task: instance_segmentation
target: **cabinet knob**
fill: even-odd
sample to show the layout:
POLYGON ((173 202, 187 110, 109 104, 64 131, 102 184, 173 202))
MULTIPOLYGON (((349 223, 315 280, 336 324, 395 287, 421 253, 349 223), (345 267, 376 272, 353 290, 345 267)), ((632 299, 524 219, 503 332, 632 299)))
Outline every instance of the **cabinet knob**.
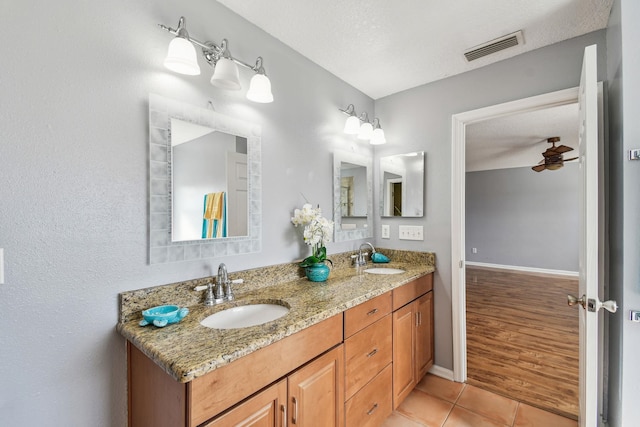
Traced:
POLYGON ((367 356, 368 358, 374 356, 378 351, 377 347, 376 349, 375 347, 371 352, 367 354, 367 356))

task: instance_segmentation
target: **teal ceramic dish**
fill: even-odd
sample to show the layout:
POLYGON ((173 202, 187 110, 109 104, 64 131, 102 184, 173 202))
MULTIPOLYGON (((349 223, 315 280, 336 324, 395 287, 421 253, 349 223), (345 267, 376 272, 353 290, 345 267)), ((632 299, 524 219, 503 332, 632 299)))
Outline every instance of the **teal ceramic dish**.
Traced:
POLYGON ((372 262, 377 263, 386 263, 390 262, 390 259, 386 256, 378 252, 376 252, 372 254, 371 257, 372 262))
POLYGON ((149 324, 153 324, 157 327, 163 327, 169 324, 176 323, 183 319, 189 312, 188 308, 181 308, 176 305, 163 305, 150 308, 146 310, 142 311, 143 319, 139 324, 141 326, 145 326, 149 324))

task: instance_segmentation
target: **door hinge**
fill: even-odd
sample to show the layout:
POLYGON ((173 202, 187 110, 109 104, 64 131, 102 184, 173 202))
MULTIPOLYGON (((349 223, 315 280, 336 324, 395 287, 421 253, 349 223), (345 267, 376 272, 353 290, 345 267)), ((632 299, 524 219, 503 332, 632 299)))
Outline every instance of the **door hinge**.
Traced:
POLYGON ((465 261, 461 260, 459 262, 459 268, 463 268, 464 266, 464 262, 465 261))

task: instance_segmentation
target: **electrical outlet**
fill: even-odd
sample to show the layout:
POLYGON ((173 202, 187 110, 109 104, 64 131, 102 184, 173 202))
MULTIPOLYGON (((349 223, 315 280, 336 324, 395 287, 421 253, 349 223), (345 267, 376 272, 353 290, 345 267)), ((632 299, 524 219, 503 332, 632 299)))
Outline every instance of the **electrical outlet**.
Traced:
POLYGON ((381 228, 381 237, 385 239, 389 239, 390 237, 390 226, 388 225, 382 225, 381 228))
POLYGON ((473 254, 477 254, 477 248, 472 248, 472 252, 473 254))
POLYGON ((399 228, 399 240, 424 240, 423 233, 423 226, 404 226, 400 225, 399 228))

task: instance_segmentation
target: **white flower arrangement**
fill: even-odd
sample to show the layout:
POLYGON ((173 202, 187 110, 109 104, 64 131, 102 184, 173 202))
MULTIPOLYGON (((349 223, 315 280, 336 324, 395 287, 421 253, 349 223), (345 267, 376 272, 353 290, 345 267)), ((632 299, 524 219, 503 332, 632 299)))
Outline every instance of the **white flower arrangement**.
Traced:
POLYGON ((322 216, 320 207, 314 208, 308 203, 303 205, 302 209, 295 209, 291 221, 297 228, 299 225, 304 226, 303 238, 306 244, 312 247, 312 255, 304 259, 300 265, 304 267, 327 260, 326 253, 325 242, 330 242, 332 238, 334 223, 323 217, 322 216))

